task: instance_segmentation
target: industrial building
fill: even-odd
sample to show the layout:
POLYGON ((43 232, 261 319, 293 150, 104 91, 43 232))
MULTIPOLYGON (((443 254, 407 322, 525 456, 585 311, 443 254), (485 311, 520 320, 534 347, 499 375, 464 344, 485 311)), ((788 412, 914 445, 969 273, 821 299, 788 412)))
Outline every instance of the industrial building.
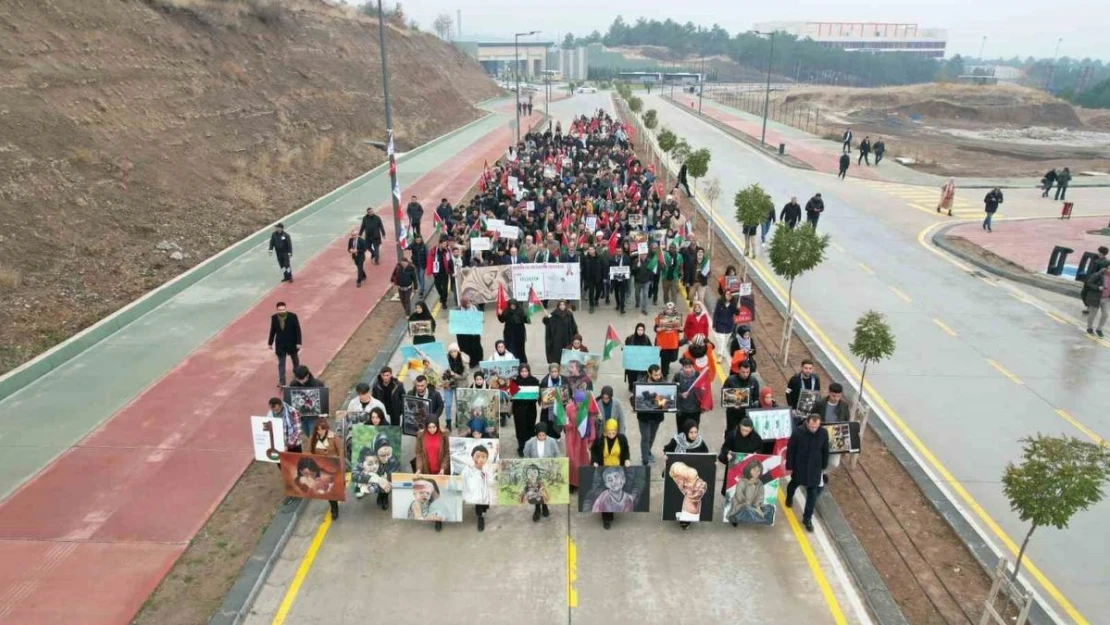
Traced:
POLYGON ((588 79, 589 57, 587 46, 570 48, 557 48, 548 53, 548 67, 559 72, 564 80, 580 81, 588 79))
POLYGON ((838 48, 849 51, 910 54, 935 58, 944 58, 946 50, 947 34, 946 29, 922 28, 913 23, 823 22, 767 22, 755 24, 753 28, 761 32, 782 32, 804 39, 808 38, 828 48, 838 48))
POLYGON ((518 69, 522 78, 539 78, 548 67, 548 50, 554 46, 554 41, 520 40, 518 44, 513 38, 501 39, 492 38, 470 39, 462 38, 453 42, 456 47, 477 60, 488 74, 498 76, 513 74, 514 61, 519 63, 518 69))

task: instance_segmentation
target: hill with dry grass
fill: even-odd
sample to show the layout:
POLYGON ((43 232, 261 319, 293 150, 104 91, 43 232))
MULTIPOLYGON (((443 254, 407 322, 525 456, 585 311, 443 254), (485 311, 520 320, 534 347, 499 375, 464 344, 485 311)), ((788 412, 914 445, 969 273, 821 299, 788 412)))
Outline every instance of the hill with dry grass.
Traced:
MULTIPOLYGON (((364 138, 384 136, 377 22, 348 9, 308 0, 13 0, 0 4, 0 276, 0 293, 8 318, 0 327, 0 373, 7 371, 244 236, 378 164, 384 158, 361 143, 364 138)), ((394 117, 399 149, 406 150, 481 116, 471 104, 498 94, 476 63, 433 36, 390 25, 387 29, 394 117)))

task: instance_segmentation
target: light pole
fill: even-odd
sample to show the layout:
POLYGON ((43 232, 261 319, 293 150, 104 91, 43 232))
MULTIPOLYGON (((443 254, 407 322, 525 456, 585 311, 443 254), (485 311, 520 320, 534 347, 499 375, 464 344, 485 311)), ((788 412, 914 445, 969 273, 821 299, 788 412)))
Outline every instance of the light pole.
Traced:
POLYGON ((402 216, 400 204, 401 192, 398 184, 395 151, 395 147, 390 104, 389 81, 385 41, 384 20, 382 5, 382 0, 378 0, 379 36, 381 63, 383 82, 383 92, 387 138, 386 151, 389 163, 392 203, 395 226, 397 260, 399 263, 403 256, 402 237, 402 216))
POLYGON ((531 36, 539 33, 541 31, 531 31, 524 33, 515 33, 514 38, 514 70, 516 90, 516 143, 520 143, 520 104, 521 100, 520 85, 519 47, 519 36, 531 36))
POLYGON ((767 79, 765 96, 761 140, 761 147, 765 146, 765 142, 767 123, 769 108, 769 100, 771 77, 771 72, 773 57, 775 31, 768 32, 752 31, 756 34, 761 35, 769 35, 770 39, 770 49, 767 70, 767 79))
POLYGON ((703 52, 700 65, 699 89, 698 98, 698 111, 699 117, 702 113, 702 100, 705 87, 705 63, 704 50, 703 52))
POLYGON ((1051 91, 1055 71, 1059 56, 1060 47, 1063 39, 1059 37, 1055 49, 1053 62, 1049 69, 1048 78, 1045 87, 1046 90, 1051 91))
POLYGON ((987 36, 985 34, 982 38, 981 43, 979 54, 979 59, 981 63, 984 59, 983 58, 985 44, 987 40, 987 36))

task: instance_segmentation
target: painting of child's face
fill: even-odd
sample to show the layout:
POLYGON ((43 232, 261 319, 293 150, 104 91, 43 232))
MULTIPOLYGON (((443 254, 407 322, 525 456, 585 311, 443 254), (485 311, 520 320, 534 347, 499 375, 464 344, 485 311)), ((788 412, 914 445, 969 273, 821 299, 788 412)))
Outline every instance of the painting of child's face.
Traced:
POLYGON ((605 474, 604 479, 606 488, 611 491, 616 492, 622 491, 625 483, 625 476, 623 471, 610 471, 605 474))
POLYGON ((422 504, 428 502, 431 498, 433 490, 431 486, 425 483, 420 482, 413 485, 412 489, 413 491, 413 498, 418 502, 422 504))
POLYGON ((478 451, 472 456, 475 469, 483 469, 488 459, 488 454, 483 451, 478 451))

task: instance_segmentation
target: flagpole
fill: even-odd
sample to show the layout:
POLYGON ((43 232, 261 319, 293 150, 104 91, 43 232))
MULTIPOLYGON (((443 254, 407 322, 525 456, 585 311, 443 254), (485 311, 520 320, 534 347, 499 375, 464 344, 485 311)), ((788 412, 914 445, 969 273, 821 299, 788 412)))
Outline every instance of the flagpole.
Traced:
POLYGON ((391 187, 392 204, 395 226, 397 262, 403 258, 402 231, 402 215, 400 203, 400 190, 398 182, 393 128, 389 87, 389 78, 385 40, 384 19, 382 4, 382 0, 378 0, 379 39, 383 84, 383 91, 386 129, 387 135, 387 150, 391 187))

